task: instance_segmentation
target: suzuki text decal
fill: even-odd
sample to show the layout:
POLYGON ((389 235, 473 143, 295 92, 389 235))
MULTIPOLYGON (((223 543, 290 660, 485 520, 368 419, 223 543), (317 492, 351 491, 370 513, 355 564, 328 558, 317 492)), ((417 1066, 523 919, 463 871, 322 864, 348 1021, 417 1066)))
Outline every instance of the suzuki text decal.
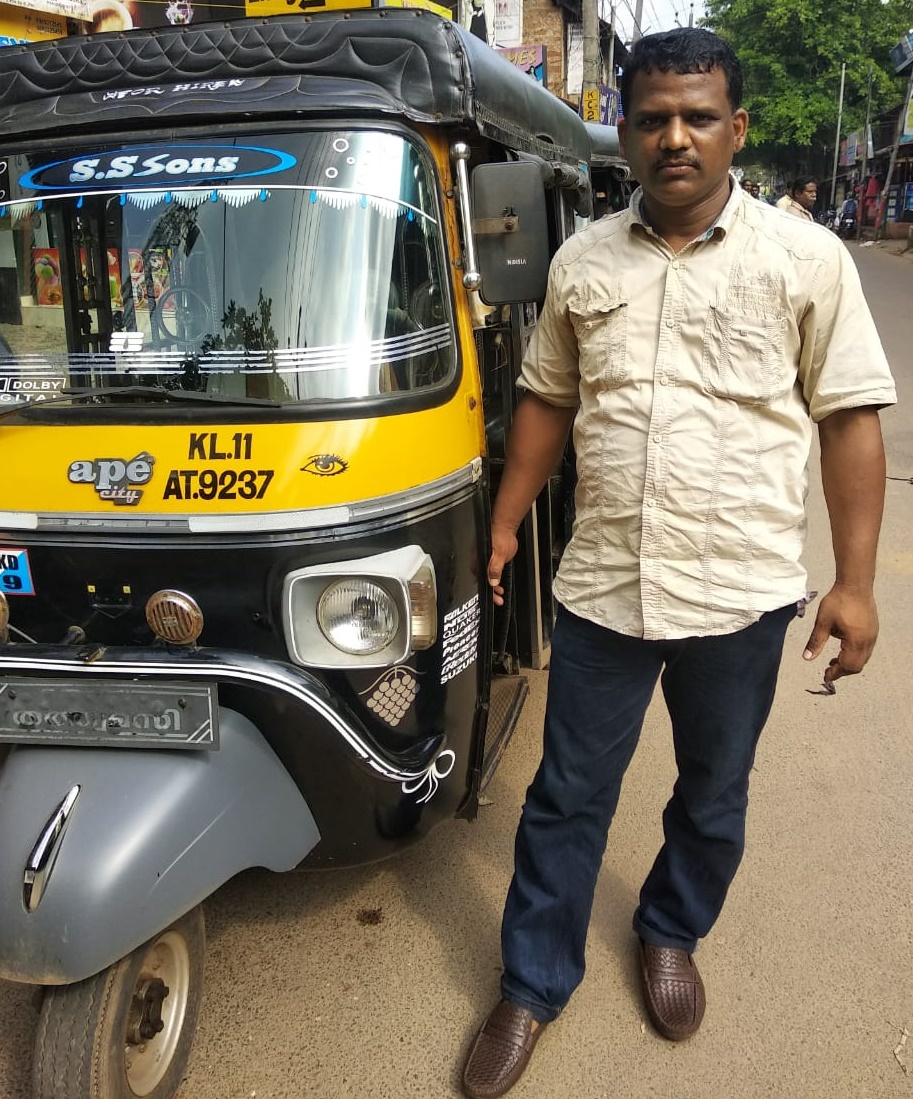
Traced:
POLYGON ((477 593, 470 600, 448 612, 444 617, 442 666, 441 673, 441 684, 445 683, 476 662, 478 651, 478 635, 480 616, 479 597, 477 593))
POLYGON ((119 188, 142 187, 235 180, 278 173, 295 166, 296 158, 286 152, 260 147, 234 146, 175 145, 130 147, 116 151, 99 152, 35 167, 20 178, 20 186, 38 191, 64 191, 73 189, 110 188, 113 183, 119 188))

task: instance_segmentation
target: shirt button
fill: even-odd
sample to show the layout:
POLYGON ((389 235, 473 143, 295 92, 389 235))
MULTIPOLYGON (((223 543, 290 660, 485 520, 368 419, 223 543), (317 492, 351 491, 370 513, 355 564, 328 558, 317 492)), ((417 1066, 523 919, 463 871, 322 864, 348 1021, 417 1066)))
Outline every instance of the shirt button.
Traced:
POLYGON ((662 439, 661 435, 657 434, 656 433, 653 437, 653 441, 658 444, 660 444, 662 440, 662 439))
POLYGON ((674 327, 675 323, 674 319, 670 317, 666 321, 667 328, 668 327, 674 327))
POLYGON ((680 268, 680 264, 678 260, 673 260, 671 264, 672 269, 677 270, 680 268))
POLYGON ((661 385, 665 385, 664 386, 669 384, 669 378, 666 376, 661 376, 660 381, 661 385))

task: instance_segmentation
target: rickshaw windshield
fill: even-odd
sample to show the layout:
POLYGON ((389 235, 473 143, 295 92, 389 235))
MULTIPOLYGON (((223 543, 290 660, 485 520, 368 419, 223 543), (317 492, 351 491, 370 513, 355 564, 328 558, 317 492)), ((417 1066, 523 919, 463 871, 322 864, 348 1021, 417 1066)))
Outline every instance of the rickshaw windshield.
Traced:
POLYGON ((0 398, 6 402, 54 397, 71 387, 106 389, 105 400, 116 400, 118 387, 180 390, 233 401, 251 398, 287 403, 400 396, 448 384, 457 364, 437 196, 427 156, 401 134, 372 131, 315 130, 290 134, 257 134, 226 141, 96 147, 68 158, 65 150, 9 158, 9 198, 0 208, 0 398))

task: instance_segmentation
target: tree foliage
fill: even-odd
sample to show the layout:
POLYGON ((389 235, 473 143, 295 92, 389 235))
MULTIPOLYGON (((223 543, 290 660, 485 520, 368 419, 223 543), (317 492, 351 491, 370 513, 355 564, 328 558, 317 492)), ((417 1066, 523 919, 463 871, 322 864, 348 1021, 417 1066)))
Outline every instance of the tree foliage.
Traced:
POLYGON ((863 129, 871 74, 871 117, 898 104, 906 82, 895 76, 889 52, 913 25, 913 0, 707 0, 706 25, 728 40, 740 57, 745 73, 744 105, 750 114, 749 154, 789 171, 815 170, 824 164, 827 148, 833 156, 839 101, 841 65, 846 64, 842 134, 863 129))

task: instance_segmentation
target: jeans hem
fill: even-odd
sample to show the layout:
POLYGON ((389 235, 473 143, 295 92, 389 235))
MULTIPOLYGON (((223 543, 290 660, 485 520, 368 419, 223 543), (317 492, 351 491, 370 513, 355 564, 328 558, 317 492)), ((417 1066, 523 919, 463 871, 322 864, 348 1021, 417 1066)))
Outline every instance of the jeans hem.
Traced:
POLYGON ((518 1007, 529 1010, 535 1020, 541 1024, 552 1022, 559 1016, 563 1008, 548 1008, 526 997, 509 992, 502 986, 501 991, 502 999, 518 1007))
POLYGON ((698 940, 665 935, 648 926, 641 923, 636 914, 632 922, 633 929, 640 939, 647 945, 655 947, 683 950, 690 955, 696 952, 698 945, 698 940))

